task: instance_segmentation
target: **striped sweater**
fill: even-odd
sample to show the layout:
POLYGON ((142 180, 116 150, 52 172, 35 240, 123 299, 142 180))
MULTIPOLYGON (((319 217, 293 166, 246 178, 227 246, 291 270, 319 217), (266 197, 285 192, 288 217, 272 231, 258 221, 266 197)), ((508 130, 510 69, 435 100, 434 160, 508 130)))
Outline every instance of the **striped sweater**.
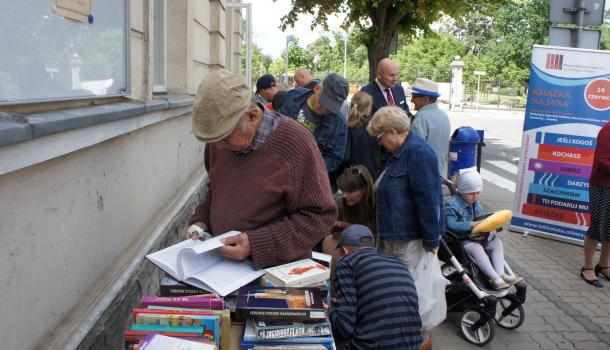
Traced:
POLYGON ((418 349, 422 341, 421 334, 421 323, 418 311, 418 300, 415 286, 410 274, 402 262, 394 257, 378 254, 370 248, 353 252, 341 258, 336 267, 336 302, 331 304, 329 315, 337 342, 342 345, 344 350, 361 349, 390 349, 394 350, 407 349, 418 349))

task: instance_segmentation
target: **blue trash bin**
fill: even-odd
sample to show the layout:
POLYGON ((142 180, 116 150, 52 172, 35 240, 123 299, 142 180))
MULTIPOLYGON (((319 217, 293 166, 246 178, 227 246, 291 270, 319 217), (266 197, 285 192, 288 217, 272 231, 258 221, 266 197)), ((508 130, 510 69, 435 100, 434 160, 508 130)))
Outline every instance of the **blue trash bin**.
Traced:
POLYGON ((462 126, 453 132, 449 145, 448 168, 447 176, 450 180, 460 169, 469 168, 475 166, 480 166, 480 158, 478 158, 479 153, 482 143, 482 139, 483 131, 478 131, 471 127, 467 126, 462 126))

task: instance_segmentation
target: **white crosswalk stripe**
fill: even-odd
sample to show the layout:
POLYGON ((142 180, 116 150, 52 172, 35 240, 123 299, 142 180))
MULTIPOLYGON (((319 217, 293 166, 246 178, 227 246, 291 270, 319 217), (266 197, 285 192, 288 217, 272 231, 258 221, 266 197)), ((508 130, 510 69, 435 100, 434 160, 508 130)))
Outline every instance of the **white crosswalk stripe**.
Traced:
POLYGON ((497 186, 515 193, 516 183, 498 175, 494 173, 483 168, 481 168, 480 173, 483 179, 497 186))
POLYGON ((518 167, 514 164, 504 161, 490 160, 492 161, 486 161, 486 163, 488 163, 499 168, 504 170, 515 175, 517 175, 518 171, 518 167))

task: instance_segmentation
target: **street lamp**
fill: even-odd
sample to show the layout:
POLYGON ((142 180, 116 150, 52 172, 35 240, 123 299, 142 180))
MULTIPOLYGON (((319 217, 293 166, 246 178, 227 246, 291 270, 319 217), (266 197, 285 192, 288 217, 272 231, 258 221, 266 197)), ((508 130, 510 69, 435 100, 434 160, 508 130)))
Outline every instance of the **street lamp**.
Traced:
POLYGON ((348 37, 346 32, 344 38, 344 45, 343 70, 343 77, 347 79, 346 73, 347 61, 347 41, 348 37))
POLYGON ((290 35, 286 37, 286 41, 285 60, 285 71, 284 82, 287 83, 288 83, 288 78, 289 60, 288 56, 289 50, 289 43, 297 39, 292 35, 290 35))
POLYGON ((484 71, 474 71, 474 75, 477 76, 477 99, 476 97, 477 102, 477 106, 476 110, 477 114, 479 112, 480 96, 480 77, 486 75, 486 72, 484 71))

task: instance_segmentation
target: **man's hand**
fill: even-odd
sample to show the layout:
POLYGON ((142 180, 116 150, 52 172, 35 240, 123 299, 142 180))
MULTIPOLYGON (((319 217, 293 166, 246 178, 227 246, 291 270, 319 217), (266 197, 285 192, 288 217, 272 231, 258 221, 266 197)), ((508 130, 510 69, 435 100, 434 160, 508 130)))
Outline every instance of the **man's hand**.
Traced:
POLYGON ((424 249, 427 253, 430 252, 434 254, 437 254, 438 250, 438 247, 424 247, 424 249))
POLYGON ((185 230, 183 234, 183 240, 190 239, 195 239, 193 240, 200 239, 201 235, 193 226, 197 227, 203 231, 201 232, 207 232, 207 226, 202 222, 196 222, 191 225, 186 227, 185 230))
POLYGON ((225 256, 234 259, 239 260, 243 260, 247 258, 251 253, 251 249, 247 233, 243 232, 241 234, 225 238, 222 241, 225 245, 219 248, 220 252, 225 256))

